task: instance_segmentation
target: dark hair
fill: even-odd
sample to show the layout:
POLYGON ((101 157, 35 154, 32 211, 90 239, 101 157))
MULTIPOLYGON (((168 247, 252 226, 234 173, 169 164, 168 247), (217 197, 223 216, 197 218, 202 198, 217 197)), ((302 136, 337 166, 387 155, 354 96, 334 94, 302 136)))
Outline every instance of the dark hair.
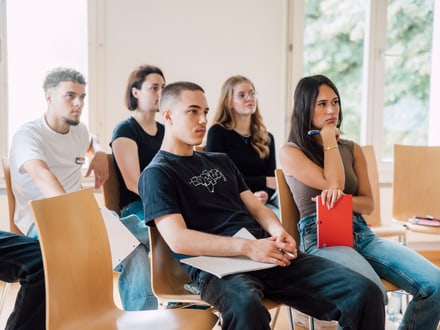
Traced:
POLYGON ((58 67, 47 73, 43 83, 43 88, 45 92, 49 89, 58 86, 59 82, 70 81, 75 82, 85 86, 86 82, 84 77, 81 73, 76 70, 71 68, 58 67))
POLYGON ((165 80, 164 74, 160 68, 154 66, 148 65, 143 65, 134 69, 129 76, 125 94, 125 99, 126 105, 129 110, 136 110, 138 106, 138 100, 134 97, 132 92, 132 88, 141 89, 143 83, 148 75, 153 74, 157 74, 161 76, 165 80))
POLYGON ((186 81, 179 81, 166 85, 162 91, 159 103, 159 107, 161 111, 165 108, 175 103, 179 99, 182 92, 185 91, 200 91, 205 93, 202 87, 195 83, 186 81))
POLYGON ((338 121, 336 126, 340 128, 342 121, 342 109, 340 96, 336 86, 329 78, 323 75, 315 75, 302 78, 297 84, 294 95, 294 102, 291 120, 291 127, 288 139, 289 142, 295 142, 307 156, 318 165, 323 166, 323 151, 322 146, 315 142, 315 139, 310 138, 308 131, 314 128, 312 124, 316 100, 319 93, 320 86, 325 85, 329 86, 336 94, 339 100, 339 104, 340 108, 338 121))

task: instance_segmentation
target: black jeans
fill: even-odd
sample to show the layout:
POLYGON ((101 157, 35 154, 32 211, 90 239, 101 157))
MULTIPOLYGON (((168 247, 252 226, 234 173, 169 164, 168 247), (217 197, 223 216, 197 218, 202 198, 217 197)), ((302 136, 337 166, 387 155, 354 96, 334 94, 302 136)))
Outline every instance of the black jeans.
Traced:
POLYGON ((222 329, 269 329, 270 315, 266 309, 260 302, 263 297, 291 306, 300 311, 322 320, 337 320, 341 328, 345 329, 368 330, 379 330, 385 328, 385 308, 382 294, 378 286, 362 275, 336 263, 320 257, 299 253, 298 258, 287 267, 279 267, 258 271, 227 276, 221 279, 205 272, 200 272, 195 281, 199 285, 202 299, 213 305, 220 311, 222 318, 222 329))
POLYGON ((6 326, 6 330, 19 329, 32 329, 34 330, 45 329, 45 294, 44 275, 41 252, 39 242, 29 237, 2 231, 0 231, 0 280, 7 282, 15 282, 20 281, 21 287, 18 293, 13 311, 9 317, 6 326))

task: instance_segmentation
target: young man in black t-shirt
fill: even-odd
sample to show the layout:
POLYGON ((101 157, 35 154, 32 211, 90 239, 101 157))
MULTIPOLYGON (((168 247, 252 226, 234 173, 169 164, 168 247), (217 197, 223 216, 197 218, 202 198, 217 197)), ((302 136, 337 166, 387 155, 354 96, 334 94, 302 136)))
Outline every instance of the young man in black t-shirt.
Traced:
POLYGON ((207 116, 209 110, 203 88, 187 81, 168 84, 161 94, 160 109, 165 126, 165 135, 161 149, 141 175, 138 183, 140 195, 144 204, 145 218, 148 225, 157 227, 177 259, 187 256, 245 256, 256 261, 276 264, 274 268, 226 276, 220 279, 209 273, 187 266, 191 277, 200 290, 202 299, 211 304, 221 312, 223 329, 269 329, 270 315, 260 301, 264 297, 286 304, 319 319, 337 320, 344 329, 384 329, 384 306, 382 294, 375 284, 359 274, 331 261, 297 251, 295 240, 285 230, 273 212, 256 199, 245 183, 241 174, 226 154, 193 152, 193 147, 201 143, 206 132, 207 116), (247 228, 258 240, 253 240, 231 237, 242 227, 247 228))

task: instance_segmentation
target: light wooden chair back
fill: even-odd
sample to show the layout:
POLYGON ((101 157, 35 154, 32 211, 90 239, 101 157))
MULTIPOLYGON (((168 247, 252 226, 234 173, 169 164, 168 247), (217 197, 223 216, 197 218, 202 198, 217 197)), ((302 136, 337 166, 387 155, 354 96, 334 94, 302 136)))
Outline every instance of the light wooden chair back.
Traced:
POLYGON ((371 144, 362 146, 362 150, 366 159, 368 174, 373 196, 374 206, 373 212, 369 215, 365 214, 363 216, 366 221, 370 225, 373 232, 380 237, 398 237, 399 241, 404 244, 406 243, 406 230, 403 226, 398 224, 392 225, 383 225, 381 215, 381 208, 379 174, 374 148, 371 144))
POLYGON ((105 183, 102 186, 104 201, 105 206, 110 210, 115 211, 120 216, 120 196, 119 187, 120 187, 118 178, 116 172, 115 166, 113 160, 112 154, 107 154, 108 165, 109 171, 109 176, 105 183))
POLYGON ((438 198, 438 191, 440 184, 440 146, 419 146, 401 145, 395 144, 394 149, 393 197, 392 215, 394 220, 405 222, 405 225, 411 230, 425 233, 440 234, 440 228, 410 224, 406 221, 414 215, 421 216, 430 215, 440 219, 440 204, 438 198))
POLYGON ((275 169, 275 175, 278 194, 279 201, 280 215, 280 220, 283 225, 288 232, 296 241, 299 246, 300 240, 297 225, 300 219, 299 211, 293 198, 292 193, 286 181, 285 176, 282 169, 275 169))
POLYGON ((110 247, 105 226, 98 205, 91 189, 85 189, 50 198, 32 201, 30 205, 33 213, 39 234, 45 272, 46 294, 46 314, 47 330, 74 329, 138 329, 142 328, 171 329, 212 329, 216 321, 216 316, 206 311, 187 310, 190 312, 156 311, 124 312, 115 305, 113 298, 113 278, 110 247))
MULTIPOLYGON (((149 228, 150 242, 150 253, 152 290, 162 306, 166 308, 168 302, 182 303, 185 307, 189 305, 204 305, 209 306, 206 302, 201 299, 199 295, 191 293, 184 288, 185 284, 190 284, 191 280, 188 274, 181 264, 175 260, 169 247, 155 226, 149 228)), ((281 304, 266 298, 262 302, 268 310, 276 309, 271 321, 271 329, 274 329, 281 304)), ((175 308, 174 304, 171 308, 175 308)))
POLYGON ((16 204, 15 197, 13 193, 11 179, 9 160, 8 158, 4 157, 2 159, 2 164, 4 175, 6 189, 7 195, 9 215, 9 230, 12 232, 19 234, 23 234, 19 228, 16 225, 14 221, 15 205, 16 204))

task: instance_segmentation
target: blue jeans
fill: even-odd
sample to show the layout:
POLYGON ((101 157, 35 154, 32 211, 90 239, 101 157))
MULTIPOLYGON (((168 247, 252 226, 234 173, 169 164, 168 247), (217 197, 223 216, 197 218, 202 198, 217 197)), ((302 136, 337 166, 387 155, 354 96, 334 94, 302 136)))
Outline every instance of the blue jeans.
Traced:
POLYGON ((28 329, 45 330, 45 293, 44 272, 39 242, 29 237, 8 232, 0 231, 0 280, 7 282, 15 282, 20 281, 20 286, 13 311, 9 317, 6 326, 6 330, 19 329, 28 329))
POLYGON ((440 319, 440 269, 413 250, 394 241, 379 238, 371 230, 361 215, 353 214, 354 248, 342 247, 336 247, 317 249, 316 214, 304 217, 299 223, 298 227, 300 234, 300 249, 308 253, 321 256, 340 263, 359 272, 374 281, 379 285, 377 277, 383 278, 409 293, 413 297, 407 308, 400 325, 399 329, 424 330, 436 330, 440 319))
POLYGON ((148 255, 149 253, 149 242, 148 229, 143 220, 144 216, 143 207, 141 201, 137 201, 130 204, 121 211, 121 220, 128 229, 137 237, 141 244, 114 269, 120 273, 118 283, 121 300, 124 310, 132 311, 141 310, 149 310, 158 308, 158 302, 151 289, 151 272, 148 255))
POLYGON ((290 266, 237 274, 224 277, 220 279, 213 275, 203 271, 195 272, 193 281, 198 284, 202 299, 211 304, 221 312, 222 320, 222 329, 270 329, 270 314, 261 302, 263 297, 291 306, 314 317, 324 320, 337 320, 341 329, 354 329, 361 330, 384 329, 385 315, 385 310, 381 291, 373 282, 355 272, 332 261, 300 252, 297 259, 293 260, 290 266))

